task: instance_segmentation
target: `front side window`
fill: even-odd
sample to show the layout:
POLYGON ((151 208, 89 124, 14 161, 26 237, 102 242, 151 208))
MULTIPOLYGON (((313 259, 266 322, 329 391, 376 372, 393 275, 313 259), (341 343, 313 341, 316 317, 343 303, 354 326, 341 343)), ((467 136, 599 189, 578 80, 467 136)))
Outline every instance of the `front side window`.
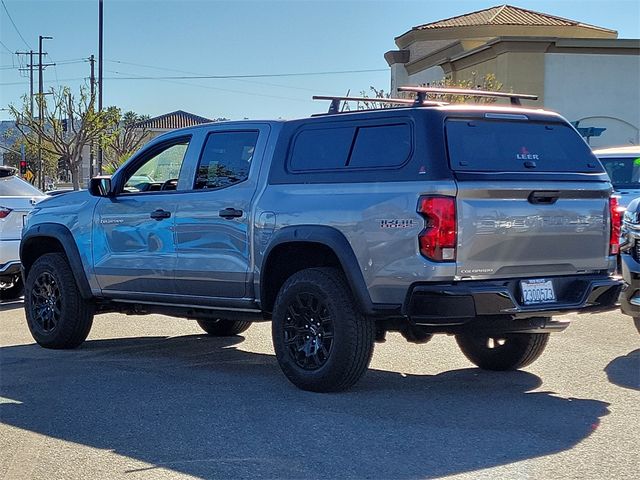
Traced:
POLYGON ((194 189, 214 189, 227 187, 243 181, 248 178, 250 167, 258 137, 258 131, 241 131, 239 132, 217 132, 209 135, 205 143, 196 174, 194 189))
POLYGON ((177 143, 173 143, 162 148, 151 156, 129 176, 125 183, 124 189, 123 193, 136 193, 169 190, 176 190, 179 175, 188 145, 188 140, 184 140, 177 143))

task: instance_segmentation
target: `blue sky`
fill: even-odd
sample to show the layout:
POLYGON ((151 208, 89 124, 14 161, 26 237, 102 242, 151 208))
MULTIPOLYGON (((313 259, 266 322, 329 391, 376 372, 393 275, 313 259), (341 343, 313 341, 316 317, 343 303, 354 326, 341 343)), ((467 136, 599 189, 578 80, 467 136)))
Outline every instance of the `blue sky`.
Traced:
MULTIPOLYGON (((180 109, 211 118, 294 118, 323 110, 326 106, 310 100, 312 94, 355 94, 372 86, 389 89, 389 72, 382 54, 395 48, 394 38, 414 26, 501 4, 499 0, 331 1, 316 0, 280 1, 157 0, 153 1, 104 0, 104 105, 112 105, 152 116, 180 109), (120 77, 196 75, 262 75, 347 71, 378 70, 362 73, 235 79, 165 80, 127 80, 120 77)), ((17 102, 29 89, 28 75, 18 73, 18 60, 13 51, 38 48, 38 35, 54 36, 54 40, 45 40, 46 59, 59 65, 45 69, 45 87, 68 85, 77 88, 89 75, 89 65, 84 59, 97 52, 98 0, 1 0, 0 17, 0 109, 17 102)), ((640 2, 633 0, 514 0, 509 4, 617 30, 620 38, 640 38, 640 2)), ((0 119, 8 119, 8 112, 0 110, 0 119)))

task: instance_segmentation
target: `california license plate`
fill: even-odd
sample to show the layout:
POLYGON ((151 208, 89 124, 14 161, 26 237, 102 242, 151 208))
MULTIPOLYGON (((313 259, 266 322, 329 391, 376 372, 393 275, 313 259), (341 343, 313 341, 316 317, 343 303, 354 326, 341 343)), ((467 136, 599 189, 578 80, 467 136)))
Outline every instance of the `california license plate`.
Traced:
POLYGON ((541 279, 535 279, 533 280, 523 280, 520 282, 522 294, 522 300, 525 305, 529 305, 555 302, 556 298, 553 286, 553 282, 551 280, 541 279))

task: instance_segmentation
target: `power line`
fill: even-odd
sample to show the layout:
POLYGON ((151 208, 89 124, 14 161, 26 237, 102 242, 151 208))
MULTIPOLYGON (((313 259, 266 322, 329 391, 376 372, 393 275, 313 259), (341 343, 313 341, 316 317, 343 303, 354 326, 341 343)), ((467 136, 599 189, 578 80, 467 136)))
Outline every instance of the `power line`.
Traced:
POLYGON ((0 45, 7 50, 7 52, 11 53, 12 54, 13 54, 13 50, 9 49, 2 41, 0 41, 0 45))
POLYGON ((28 44, 22 35, 11 16, 8 10, 4 1, 5 0, 0 0, 8 17, 14 28, 24 43, 27 47, 27 48, 31 49, 30 45, 28 44))
POLYGON ((365 69, 363 70, 329 71, 319 72, 300 72, 273 74, 258 74, 236 75, 199 75, 177 76, 149 76, 127 77, 113 77, 110 79, 127 80, 188 80, 209 79, 264 78, 287 77, 312 76, 334 75, 343 74, 353 74, 379 72, 387 72, 389 69, 365 69))
MULTIPOLYGON (((131 62, 115 60, 105 59, 107 61, 111 63, 115 63, 159 70, 169 71, 193 75, 203 75, 202 73, 190 71, 176 69, 156 66, 131 62)), ((319 90, 315 89, 278 84, 262 82, 258 82, 244 79, 236 79, 232 78, 231 80, 241 82, 274 87, 295 90, 313 92, 317 94, 319 90)))

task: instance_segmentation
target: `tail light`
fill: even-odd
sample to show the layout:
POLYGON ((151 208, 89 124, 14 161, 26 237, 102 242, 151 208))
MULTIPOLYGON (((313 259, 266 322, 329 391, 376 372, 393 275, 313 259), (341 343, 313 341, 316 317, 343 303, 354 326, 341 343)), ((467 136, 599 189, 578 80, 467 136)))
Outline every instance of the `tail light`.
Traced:
POLYGON ((623 208, 618 205, 618 197, 609 197, 610 223, 610 229, 609 252, 610 255, 615 255, 619 253, 619 247, 621 224, 621 220, 623 208))
POLYGON ((0 219, 2 219, 6 217, 11 213, 12 209, 6 207, 0 206, 0 219))
POLYGON ((425 218, 425 227, 419 235, 419 245, 421 254, 431 260, 440 262, 455 261, 456 257, 456 238, 457 230, 456 219, 455 198, 447 196, 424 196, 419 198, 418 207, 418 212, 425 218))

